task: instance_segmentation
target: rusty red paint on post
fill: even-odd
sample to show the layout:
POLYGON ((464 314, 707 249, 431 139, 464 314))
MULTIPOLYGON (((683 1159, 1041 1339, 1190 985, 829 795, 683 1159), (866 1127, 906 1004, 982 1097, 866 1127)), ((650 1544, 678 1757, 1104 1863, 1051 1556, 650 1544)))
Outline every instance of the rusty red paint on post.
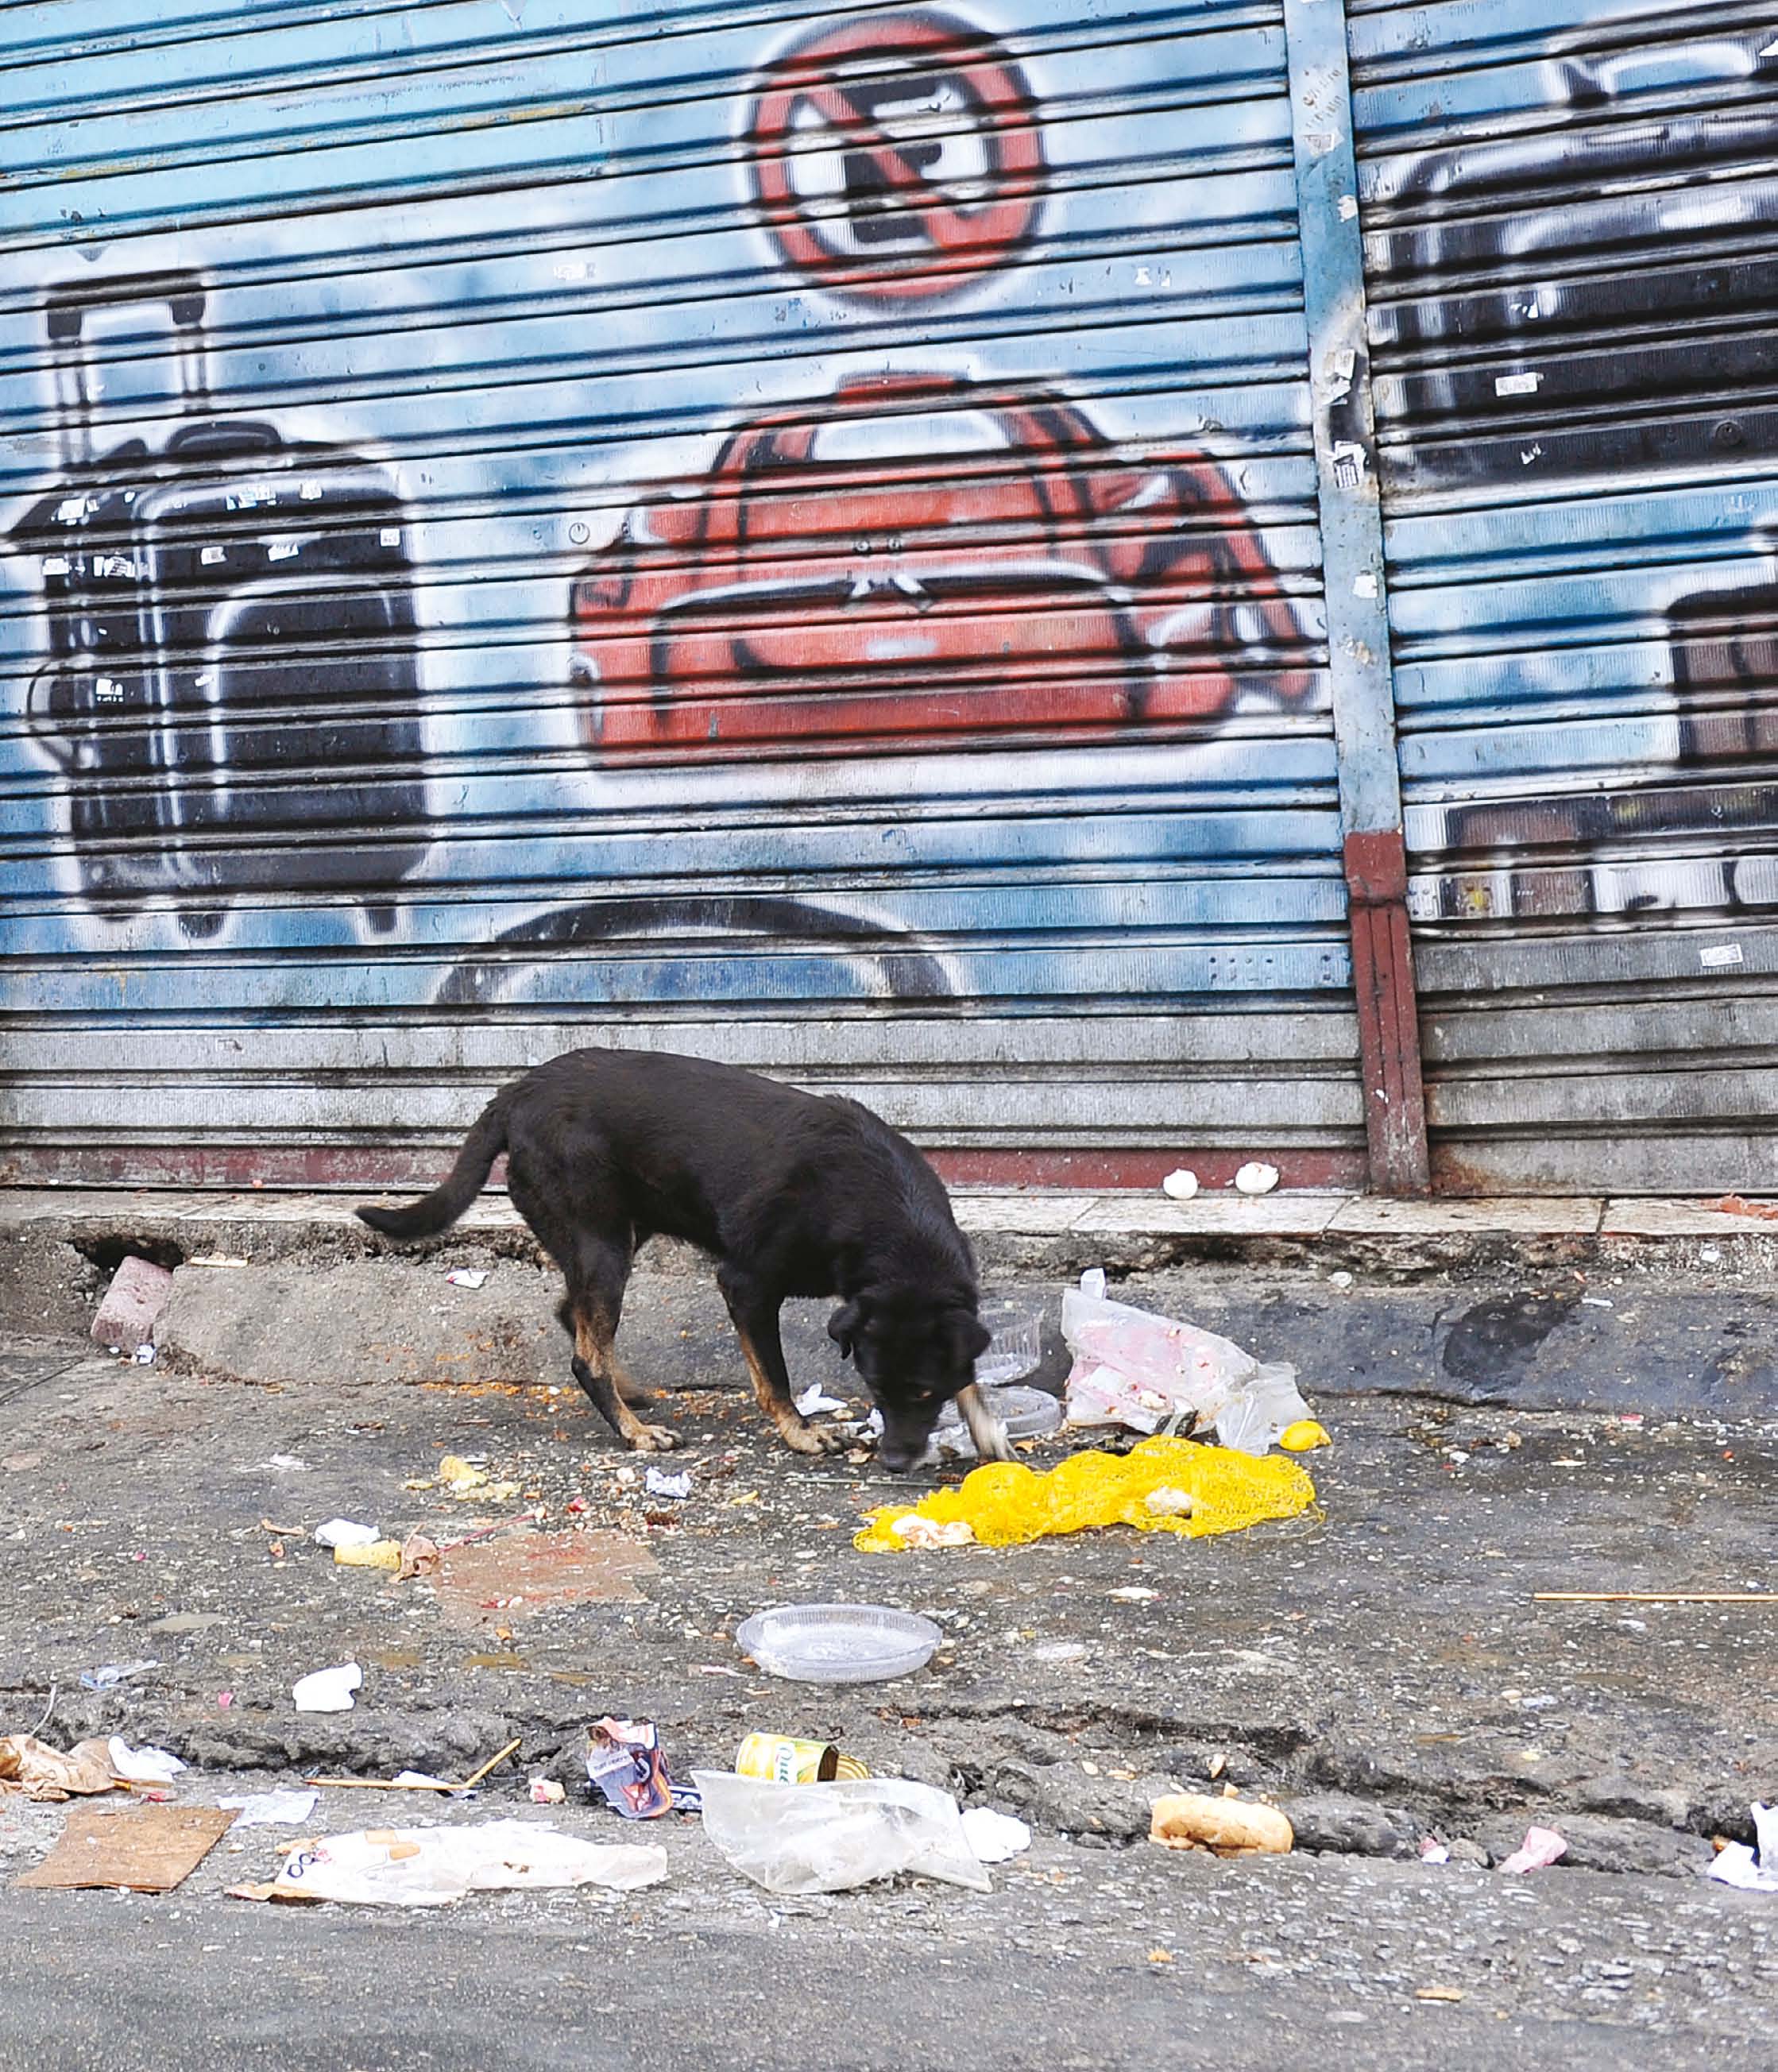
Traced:
POLYGON ((1417 1009, 1406 904, 1406 870, 1404 839, 1399 828, 1347 835, 1343 856, 1349 900, 1353 972, 1371 1183, 1376 1192, 1424 1196, 1430 1190, 1430 1171, 1417 1009))

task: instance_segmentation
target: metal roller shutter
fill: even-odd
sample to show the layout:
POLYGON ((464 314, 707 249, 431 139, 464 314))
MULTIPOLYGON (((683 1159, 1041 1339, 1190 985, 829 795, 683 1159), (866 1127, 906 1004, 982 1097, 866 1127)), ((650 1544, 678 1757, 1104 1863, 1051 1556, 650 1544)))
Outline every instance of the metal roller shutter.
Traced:
POLYGON ((5 795, 6 1177, 317 1184, 425 1174, 493 1086, 524 1063, 589 1040, 689 1049, 856 1092, 942 1153, 953 1175, 1150 1181, 1184 1155, 1212 1178, 1265 1150, 1298 1182, 1357 1178, 1364 1141, 1325 658, 1284 39, 1278 5, 1149 1, 849 13, 565 0, 396 6, 71 0, 6 8, 0 195, 0 779, 5 795))
POLYGON ((1351 2, 1349 25, 1414 927, 1435 1180, 1455 1191, 1773 1188, 1778 1036, 1778 572, 1775 572, 1778 269, 1778 46, 1768 9, 1549 0, 1409 6, 1351 2))

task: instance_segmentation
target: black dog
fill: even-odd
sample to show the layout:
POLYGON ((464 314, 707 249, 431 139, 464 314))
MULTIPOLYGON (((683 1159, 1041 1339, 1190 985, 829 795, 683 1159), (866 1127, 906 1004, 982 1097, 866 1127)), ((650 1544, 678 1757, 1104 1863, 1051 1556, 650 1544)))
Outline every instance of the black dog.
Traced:
POLYGON ((788 1296, 842 1297, 827 1330, 862 1375, 883 1417, 881 1459, 899 1472, 922 1454, 945 1403, 955 1399, 983 1457, 1010 1458, 1003 1432, 973 1383, 973 1365, 991 1337, 979 1321, 974 1260, 938 1178, 911 1144, 856 1101, 806 1094, 734 1067, 667 1054, 589 1050, 569 1053, 534 1070, 494 1098, 470 1133, 447 1180, 406 1208, 357 1210, 371 1227, 399 1240, 433 1235, 454 1223, 475 1198, 504 1149, 511 1200, 564 1273, 567 1295, 557 1314, 574 1340, 573 1376, 613 1429, 635 1449, 671 1449, 675 1434, 638 1420, 619 1392, 630 1386, 612 1350, 634 1251, 654 1233, 688 1240, 712 1255, 761 1407, 793 1450, 811 1455, 840 1450, 842 1434, 810 1426, 795 1407, 778 1330, 779 1307, 788 1296))

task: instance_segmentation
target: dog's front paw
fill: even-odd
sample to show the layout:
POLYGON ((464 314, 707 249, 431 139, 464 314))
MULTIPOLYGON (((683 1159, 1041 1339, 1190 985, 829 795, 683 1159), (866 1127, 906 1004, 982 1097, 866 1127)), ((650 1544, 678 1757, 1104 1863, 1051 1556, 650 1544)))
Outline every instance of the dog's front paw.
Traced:
POLYGON ((639 1424, 629 1441, 632 1449, 643 1452, 673 1450, 681 1445, 680 1437, 670 1429, 660 1425, 639 1424))
POLYGON ((845 1435, 829 1426, 812 1426, 799 1417, 782 1422, 778 1428, 786 1444, 799 1454, 812 1457, 825 1457, 844 1451, 849 1442, 845 1435))

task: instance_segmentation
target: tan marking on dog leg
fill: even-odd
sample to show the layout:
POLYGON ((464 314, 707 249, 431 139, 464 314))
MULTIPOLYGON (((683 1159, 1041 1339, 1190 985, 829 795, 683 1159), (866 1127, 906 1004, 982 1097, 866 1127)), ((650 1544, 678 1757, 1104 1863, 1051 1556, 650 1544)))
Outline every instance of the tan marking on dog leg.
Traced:
POLYGON ((621 1399, 632 1407, 645 1407, 655 1401, 654 1392, 635 1378, 613 1354, 610 1363, 612 1376, 621 1399))
POLYGON ((1004 1428, 975 1383, 971 1383, 959 1392, 955 1400, 981 1459, 1009 1462, 1015 1458, 1004 1428))
POLYGON ((844 1435, 832 1429, 811 1426, 796 1408, 795 1404, 773 1379, 745 1330, 737 1328, 759 1409, 770 1420, 787 1445, 802 1455, 815 1457, 841 1452, 848 1443, 844 1435))
POLYGON ((578 1363, 590 1379, 581 1384, 614 1429, 634 1451, 671 1450, 680 1444, 678 1435, 665 1426, 649 1424, 639 1419, 620 1395, 610 1323, 604 1318, 576 1315, 574 1339, 578 1363))

